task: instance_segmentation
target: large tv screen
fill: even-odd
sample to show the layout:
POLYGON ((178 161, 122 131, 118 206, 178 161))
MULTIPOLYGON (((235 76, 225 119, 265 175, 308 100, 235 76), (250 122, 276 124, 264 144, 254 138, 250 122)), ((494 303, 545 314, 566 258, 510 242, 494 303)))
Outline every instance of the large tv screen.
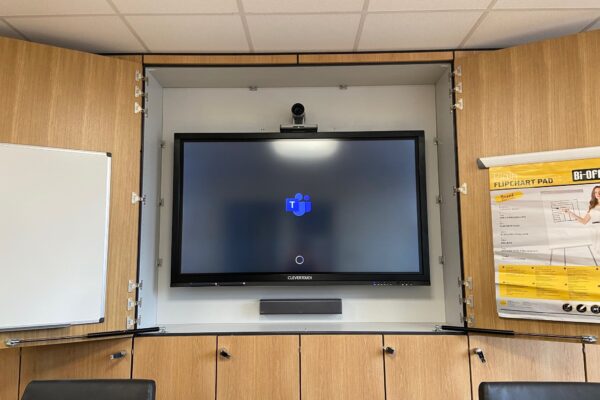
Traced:
POLYGON ((429 273, 425 183, 424 135, 422 131, 394 132, 215 134, 175 134, 174 189, 171 286, 328 284, 429 285, 429 273))

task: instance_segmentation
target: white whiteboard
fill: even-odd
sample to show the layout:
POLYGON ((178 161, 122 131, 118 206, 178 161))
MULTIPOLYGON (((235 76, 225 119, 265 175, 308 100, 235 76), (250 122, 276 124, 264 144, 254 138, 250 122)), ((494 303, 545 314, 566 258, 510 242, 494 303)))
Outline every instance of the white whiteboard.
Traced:
POLYGON ((12 330, 102 322, 104 317, 107 267, 111 156, 106 153, 91 152, 6 144, 0 144, 0 330, 12 330))

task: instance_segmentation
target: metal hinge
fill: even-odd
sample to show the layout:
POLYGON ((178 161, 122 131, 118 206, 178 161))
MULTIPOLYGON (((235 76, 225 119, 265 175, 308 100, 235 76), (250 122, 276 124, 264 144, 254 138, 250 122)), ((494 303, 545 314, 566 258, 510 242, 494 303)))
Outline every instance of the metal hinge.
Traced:
POLYGON ((148 78, 143 75, 140 71, 136 70, 135 75, 135 81, 137 82, 144 81, 142 82, 147 82, 148 80, 148 78))
POLYGON ((458 281, 458 283, 459 287, 463 286, 467 289, 473 289, 473 282, 472 277, 468 277, 464 280, 462 280, 459 276, 458 281))
POLYGON ((452 71, 452 75, 457 76, 462 76, 462 68, 459 64, 459 66, 457 66, 455 70, 452 71))
POLYGON ((469 325, 473 324, 475 321, 475 320, 474 316, 470 315, 469 315, 465 317, 465 316, 461 314, 461 321, 466 323, 469 325))
POLYGON ((464 183, 459 186, 460 187, 453 186, 453 194, 456 195, 459 193, 466 195, 468 194, 468 190, 467 183, 464 183))
POLYGON ((163 263, 163 259, 162 258, 158 258, 156 262, 156 266, 159 268, 162 267, 163 263))
POLYGON ((128 292, 131 293, 136 289, 142 289, 143 285, 143 281, 140 281, 139 283, 132 280, 129 280, 128 283, 128 292))
POLYGON ((129 311, 133 310, 136 306, 141 308, 142 306, 142 300, 135 301, 134 299, 130 298, 128 298, 127 303, 127 310, 129 311))
POLYGON ((455 93, 463 93, 463 89, 462 82, 458 82, 457 85, 449 90, 450 94, 455 93))
POLYGON ((438 138, 436 136, 433 140, 433 144, 437 146, 438 144, 439 146, 440 142, 438 138))
POLYGON ((163 207, 165 204, 164 198, 160 198, 159 201, 159 207, 163 207))
POLYGON ((443 264, 441 265, 445 264, 445 260, 444 256, 440 255, 442 256, 439 256, 438 260, 439 264, 443 264))
POLYGON ((441 204, 443 200, 441 195, 437 195, 436 198, 436 204, 441 204))
POLYGON ((475 307, 474 306, 473 295, 470 295, 465 297, 459 296, 459 304, 464 304, 471 308, 475 307))
POLYGON ((160 147, 161 149, 165 149, 166 147, 166 143, 165 141, 161 141, 160 143, 160 147))
POLYGON ((132 329, 134 328, 136 324, 141 324, 141 316, 139 316, 135 319, 128 316, 126 321, 127 327, 127 329, 132 329))
POLYGON ((451 106, 451 111, 458 109, 459 110, 463 110, 464 106, 464 103, 462 98, 458 99, 457 98, 457 102, 451 106))
POLYGON ((146 196, 144 195, 141 196, 134 192, 132 192, 131 201, 132 204, 135 204, 141 202, 143 206, 144 205, 146 204, 146 196))
POLYGON ((134 91, 134 97, 137 98, 142 97, 146 100, 148 100, 148 94, 143 92, 141 88, 140 87, 136 85, 134 91))
POLYGON ((134 105, 134 114, 143 113, 144 117, 147 117, 148 115, 147 108, 143 108, 138 102, 135 102, 134 105))

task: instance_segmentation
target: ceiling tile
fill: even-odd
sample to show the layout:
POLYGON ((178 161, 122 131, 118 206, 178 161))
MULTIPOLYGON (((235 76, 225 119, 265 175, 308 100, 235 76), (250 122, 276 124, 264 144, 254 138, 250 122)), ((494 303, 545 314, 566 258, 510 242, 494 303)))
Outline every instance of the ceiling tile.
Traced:
POLYGON ((236 0, 144 0, 112 0, 120 13, 127 14, 156 14, 211 13, 235 13, 239 12, 236 0))
POLYGON ((366 19, 359 45, 359 50, 415 50, 438 49, 449 49, 456 48, 461 42, 477 20, 482 15, 483 11, 462 11, 457 12, 406 13, 392 14, 369 14, 366 19))
POLYGON ((256 51, 266 52, 273 51, 289 52, 300 51, 348 51, 352 50, 360 19, 360 14, 322 15, 314 14, 312 15, 249 15, 247 18, 250 32, 253 42, 256 51))
POLYGON ((4 22, 0 19, 0 37, 9 37, 22 39, 22 37, 9 26, 4 22))
POLYGON ((596 18, 600 12, 580 11, 566 11, 496 11, 490 12, 466 43, 466 48, 487 48, 506 47, 570 34, 579 32, 596 18))
POLYGON ((116 16, 68 16, 64 17, 41 17, 5 18, 32 41, 74 49, 95 52, 144 52, 143 48, 121 20, 116 16))
POLYGON ((34 1, 28 0, 0 0, 0 16, 14 16, 21 15, 25 16, 38 15, 62 15, 85 14, 114 14, 113 10, 109 5, 106 0, 38 0, 34 1))
POLYGON ((364 0, 306 0, 302 1, 294 0, 242 0, 244 7, 244 11, 250 13, 310 13, 333 12, 358 12, 362 11, 364 0))
POLYGON ((126 18, 152 52, 248 52, 249 50, 240 16, 234 15, 214 15, 208 16, 197 15, 193 16, 127 16, 126 18))
POLYGON ((544 9, 563 8, 567 9, 569 8, 573 9, 582 8, 600 8, 600 0, 498 0, 493 9, 531 9, 540 8, 544 9))
POLYGON ((369 11, 407 11, 430 10, 456 10, 460 9, 465 10, 475 10, 486 9, 492 0, 370 0, 369 11))

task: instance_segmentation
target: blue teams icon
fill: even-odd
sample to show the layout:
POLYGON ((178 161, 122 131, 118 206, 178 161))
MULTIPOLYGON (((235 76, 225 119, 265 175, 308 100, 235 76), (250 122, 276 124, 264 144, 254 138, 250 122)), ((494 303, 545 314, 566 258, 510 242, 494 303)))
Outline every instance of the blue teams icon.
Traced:
POLYGON ((286 212, 290 212, 299 217, 307 213, 311 212, 312 208, 312 203, 309 195, 305 195, 298 193, 292 198, 286 198, 286 206, 285 208, 286 212))

